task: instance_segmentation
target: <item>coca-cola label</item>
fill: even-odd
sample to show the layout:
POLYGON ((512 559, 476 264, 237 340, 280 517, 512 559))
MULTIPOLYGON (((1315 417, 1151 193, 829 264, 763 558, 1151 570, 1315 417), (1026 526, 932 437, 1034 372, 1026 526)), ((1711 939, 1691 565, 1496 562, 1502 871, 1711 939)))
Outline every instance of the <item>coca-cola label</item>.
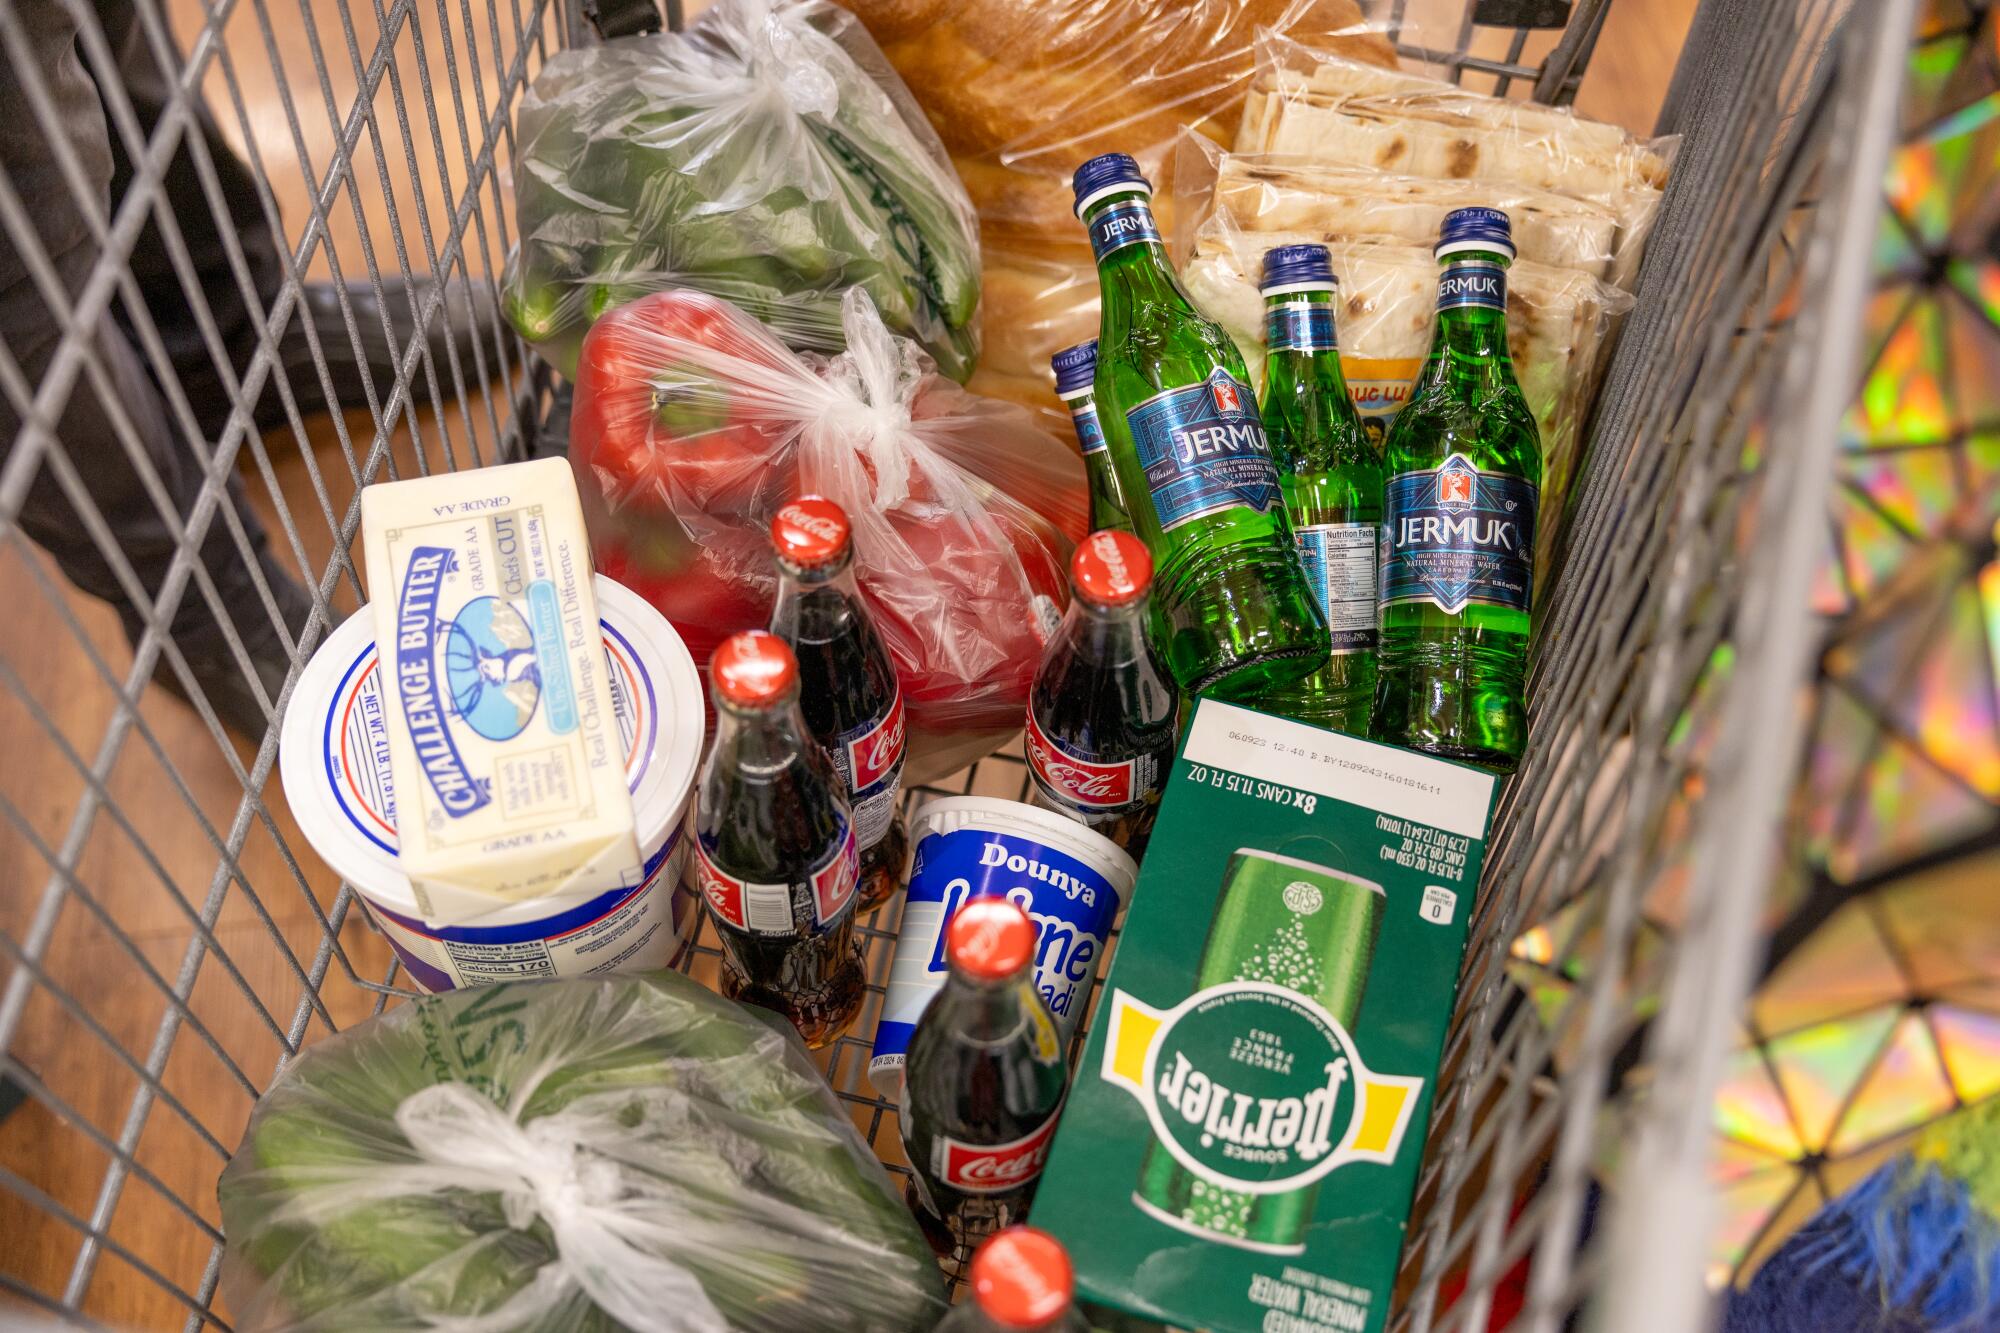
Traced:
POLYGON ((857 846, 864 849, 876 845, 888 831, 894 817, 905 753, 905 713, 900 683, 889 706, 880 716, 842 733, 831 751, 835 766, 848 791, 857 846))
POLYGON ((995 1194, 1018 1190, 1036 1179, 1043 1169, 1059 1118, 1054 1112, 1041 1126, 1024 1137, 999 1145, 972 1145, 941 1134, 932 1140, 932 1173, 939 1181, 960 1192, 975 1194, 995 1194))
POLYGON ((844 734, 843 745, 848 763, 851 789, 856 795, 865 795, 879 785, 898 782, 905 751, 905 714, 901 689, 899 684, 890 706, 881 716, 844 734))
POLYGON ((832 856, 811 874, 810 880, 816 917, 816 926, 823 927, 831 923, 853 897, 859 880, 858 850, 852 827, 843 822, 839 842, 832 856))
POLYGON ((1028 714, 1025 741, 1027 760, 1036 782, 1055 803, 1087 812, 1111 811, 1130 806, 1151 795, 1157 766, 1150 754, 1112 763, 1095 762, 1081 756, 1047 736, 1031 707, 1028 714))
MULTIPOLYGON (((792 884, 752 882, 733 876, 714 862, 712 838, 704 834, 695 840, 697 879, 702 897, 720 923, 753 934, 794 935, 798 925, 794 910, 795 892, 792 884)), ((843 820, 834 849, 808 877, 815 931, 828 926, 852 897, 858 882, 858 854, 852 828, 843 820)))
POLYGON ((751 882, 733 876, 715 864, 706 838, 696 838, 697 881, 704 900, 719 922, 740 931, 759 933, 791 933, 792 927, 790 885, 751 882))

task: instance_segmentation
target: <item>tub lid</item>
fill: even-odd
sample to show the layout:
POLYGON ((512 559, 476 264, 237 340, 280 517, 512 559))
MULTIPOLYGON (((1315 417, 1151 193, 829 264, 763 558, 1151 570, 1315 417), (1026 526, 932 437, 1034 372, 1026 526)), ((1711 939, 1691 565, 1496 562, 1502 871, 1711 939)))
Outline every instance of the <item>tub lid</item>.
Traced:
MULTIPOLYGON (((312 848, 342 877, 390 910, 414 914, 417 900, 397 863, 394 796, 381 720, 373 618, 366 605, 330 634, 302 673, 283 722, 279 767, 287 801, 312 848)), ((706 714, 693 658, 669 623, 637 595, 599 574, 595 581, 617 719, 627 750, 627 770, 642 851, 651 860, 676 831, 696 778, 706 714)), ((516 905, 538 916, 546 904, 533 901, 516 905)))
POLYGON ((1070 817, 1017 801, 981 796, 949 796, 932 798, 917 808, 911 819, 912 840, 919 843, 928 833, 946 833, 966 828, 1005 833, 1037 840, 1093 867, 1111 883, 1122 905, 1129 900, 1137 878, 1137 862, 1112 840, 1070 817))

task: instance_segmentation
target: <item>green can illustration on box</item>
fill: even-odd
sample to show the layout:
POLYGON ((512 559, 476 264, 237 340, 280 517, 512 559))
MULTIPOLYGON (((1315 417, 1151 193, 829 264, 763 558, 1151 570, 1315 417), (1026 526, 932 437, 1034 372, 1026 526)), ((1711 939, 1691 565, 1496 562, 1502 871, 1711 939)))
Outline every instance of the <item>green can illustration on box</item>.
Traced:
POLYGON ((1232 856, 1202 956, 1195 995, 1168 1019, 1126 996, 1113 995, 1104 1075, 1158 1109, 1160 1136, 1147 1152, 1133 1203, 1170 1226, 1247 1249, 1280 1254, 1301 1252, 1317 1179, 1344 1161, 1396 1150, 1418 1080, 1366 1078, 1348 1035, 1359 1009, 1382 919, 1381 885, 1290 855, 1243 847, 1232 856), (1373 1104, 1379 1123, 1374 1144, 1359 1144, 1367 1107, 1373 1104))
POLYGON ((1038 1198, 1034 1220, 1069 1246, 1084 1299, 1139 1320, 1218 1333, 1378 1333, 1385 1324, 1496 785, 1489 774, 1204 698, 1190 721, 1038 1198))

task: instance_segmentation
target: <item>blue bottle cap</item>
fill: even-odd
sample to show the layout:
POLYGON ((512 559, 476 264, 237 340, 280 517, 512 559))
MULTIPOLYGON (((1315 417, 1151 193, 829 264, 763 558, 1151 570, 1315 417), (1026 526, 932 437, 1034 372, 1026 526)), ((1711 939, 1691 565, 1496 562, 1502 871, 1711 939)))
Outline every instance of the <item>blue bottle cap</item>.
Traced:
POLYGON ((1435 252, 1436 257, 1441 259, 1453 254, 1470 251, 1501 252, 1511 259, 1518 253, 1512 239, 1511 219, 1505 211, 1484 207, 1473 207, 1453 211, 1445 217, 1435 252))
POLYGON ((1088 160, 1077 169, 1073 177, 1074 209, 1077 216, 1082 218, 1087 207, 1108 194, 1136 190, 1151 195, 1152 187, 1142 174, 1134 158, 1125 153, 1109 153, 1088 160))
POLYGON ((1294 291, 1324 290, 1338 285, 1332 269, 1328 247, 1320 244, 1299 244, 1273 248, 1264 253, 1261 292, 1267 296, 1294 291))
POLYGON ((1090 389, 1093 383, 1098 344, 1095 338, 1059 351, 1050 359, 1056 378, 1056 391, 1059 397, 1090 389))

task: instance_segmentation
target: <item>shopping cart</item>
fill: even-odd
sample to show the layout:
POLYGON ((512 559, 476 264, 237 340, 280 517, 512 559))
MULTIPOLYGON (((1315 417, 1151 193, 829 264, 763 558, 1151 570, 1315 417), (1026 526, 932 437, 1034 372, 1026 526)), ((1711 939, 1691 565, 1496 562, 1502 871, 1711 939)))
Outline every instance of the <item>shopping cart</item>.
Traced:
MULTIPOLYGON (((497 318, 441 357, 421 338, 399 348, 395 383, 319 421, 301 409, 328 360, 288 372, 278 342, 312 278, 358 281, 381 301, 386 280, 446 273, 491 290, 511 242, 507 177, 515 102, 552 50, 591 39, 582 9, 541 0, 381 0, 281 7, 264 0, 138 0, 132 38, 157 60, 170 94, 150 128, 111 78, 101 79, 132 177, 112 211, 87 217, 96 259, 65 289, 19 182, 0 176, 0 225, 50 288, 55 352, 30 375, 0 356, 0 389, 23 423, 0 464, 0 567, 17 625, 0 650, 0 816, 0 1070, 25 1104, 0 1123, 0 1293, 69 1321, 133 1327, 228 1325, 213 1307, 221 1248, 213 1190, 253 1100, 298 1049, 409 994, 387 949, 298 836, 272 783, 278 715, 326 626, 360 602, 353 546, 362 483, 560 448, 558 386, 497 318), (214 323, 162 179, 183 143, 232 279, 244 286, 246 234, 190 116, 204 97, 252 164, 255 227, 271 231, 283 269, 275 300, 252 299, 256 355, 224 392, 227 421, 204 435, 158 335, 130 261, 145 227, 158 228, 184 300, 214 323), (198 502, 174 528, 171 567, 153 597, 114 542, 52 426, 79 385, 110 382, 93 329, 112 317, 156 376, 200 469, 198 502), (219 539, 256 563, 223 486, 235 469, 250 471, 282 565, 307 574, 317 600, 259 746, 238 751, 163 626, 196 600, 235 630, 270 612, 270 588, 234 605, 213 586, 195 552, 219 539), (147 608, 129 666, 107 618, 72 594, 22 530, 32 484, 62 486, 115 578, 147 608), (195 716, 142 692, 158 671, 196 700, 195 716), (275 389, 283 419, 260 435, 255 410, 275 389)), ((1787 697, 1805 672, 1807 592, 1838 414, 1850 388, 1872 227, 1913 0, 1707 0, 1694 21, 1660 124, 1686 137, 1638 294, 1606 379, 1571 517, 1565 571, 1539 627, 1531 751, 1505 795, 1490 849, 1394 1316, 1398 1329, 1485 1328, 1501 1276, 1532 1258, 1521 1328, 1552 1329, 1593 1301, 1603 1328, 1692 1330, 1702 1323, 1709 1095, 1747 987, 1767 827, 1788 786, 1797 725, 1787 697), (1572 901, 1581 914, 1548 961, 1585 978, 1557 1008, 1524 1005, 1504 966, 1523 928, 1572 901), (1667 861, 1690 869, 1685 932, 1647 952, 1633 949, 1637 895, 1667 861), (1647 1070, 1643 1100, 1622 1099, 1632 1068, 1647 1070), (1606 1218, 1590 1205, 1598 1180, 1613 1186, 1606 1218), (1615 1112, 1622 1160, 1600 1155, 1615 1112)), ((1474 86, 1569 101, 1614 7, 1612 0, 1449 0, 1465 21, 1405 30, 1421 0, 1382 0, 1407 54, 1440 62, 1474 86)), ((863 924, 871 997, 855 1032, 827 1052, 828 1075, 870 1141, 900 1170, 894 1112, 864 1081, 898 906, 863 924)), ((1025 767, 1005 753, 921 791, 1022 797, 1025 767)), ((23 69, 38 38, 28 0, 0 0, 0 51, 23 69)), ((68 181, 62 104, 24 79, 25 108, 68 181)), ((96 12, 74 4, 87 65, 104 76, 118 64, 96 12)), ((448 314, 435 287, 416 302, 419 327, 448 314)), ((712 978, 717 952, 704 936, 690 966, 712 978)), ((342 300, 351 339, 370 309, 342 300)))

